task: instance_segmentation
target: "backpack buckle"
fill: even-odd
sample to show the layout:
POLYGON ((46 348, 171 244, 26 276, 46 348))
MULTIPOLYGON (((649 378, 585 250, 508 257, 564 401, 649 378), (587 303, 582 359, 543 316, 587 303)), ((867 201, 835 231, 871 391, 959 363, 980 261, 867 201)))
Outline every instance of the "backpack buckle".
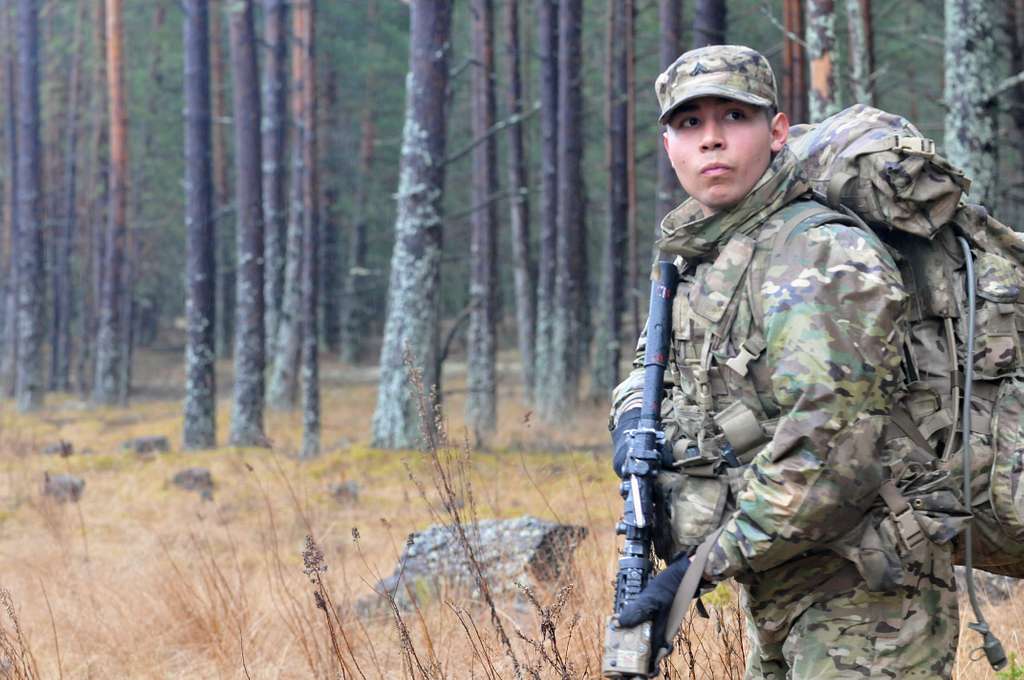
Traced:
POLYGON ((933 140, 929 138, 910 136, 896 135, 895 144, 896 149, 903 152, 922 156, 929 158, 935 156, 935 144, 933 140))
POLYGON ((912 509, 909 506, 901 512, 893 514, 900 535, 908 551, 912 552, 925 543, 927 538, 922 530, 920 525, 915 517, 912 509))

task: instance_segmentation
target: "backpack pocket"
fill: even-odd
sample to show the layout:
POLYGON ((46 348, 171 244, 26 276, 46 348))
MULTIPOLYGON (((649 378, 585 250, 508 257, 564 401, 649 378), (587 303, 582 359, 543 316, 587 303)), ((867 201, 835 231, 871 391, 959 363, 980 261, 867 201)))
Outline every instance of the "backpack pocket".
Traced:
MULTIPOLYGON (((977 379, 996 379, 1009 375, 1021 366, 1021 342, 1018 330, 1018 317, 1020 313, 1017 302, 1021 292, 1021 278, 1016 266, 1009 260, 993 253, 978 252, 976 256, 975 270, 977 281, 977 305, 975 325, 974 365, 977 379)), ((961 338, 967 339, 967 319, 965 314, 961 316, 961 338)))
POLYGON ((1016 547, 1015 553, 1024 554, 1024 487, 1021 483, 1024 472, 1024 380, 1013 378, 1005 381, 1001 386, 992 423, 992 435, 994 454, 990 477, 989 493, 993 512, 1004 534, 1016 547))

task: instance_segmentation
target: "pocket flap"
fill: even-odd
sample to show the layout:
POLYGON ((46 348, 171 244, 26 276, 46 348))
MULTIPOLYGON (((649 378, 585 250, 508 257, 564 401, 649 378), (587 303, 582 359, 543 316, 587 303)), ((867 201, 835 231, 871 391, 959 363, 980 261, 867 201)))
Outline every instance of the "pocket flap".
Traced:
POLYGON ((979 297, 997 303, 1010 303, 1018 301, 1021 291, 1021 278, 1016 266, 1013 262, 997 254, 984 252, 976 253, 975 267, 977 279, 977 293, 979 297))
POLYGON ((721 321, 735 294, 744 281, 746 272, 754 253, 755 241, 749 237, 742 235, 736 235, 728 242, 712 265, 706 269, 699 283, 690 290, 689 301, 691 310, 712 324, 716 324, 721 321))

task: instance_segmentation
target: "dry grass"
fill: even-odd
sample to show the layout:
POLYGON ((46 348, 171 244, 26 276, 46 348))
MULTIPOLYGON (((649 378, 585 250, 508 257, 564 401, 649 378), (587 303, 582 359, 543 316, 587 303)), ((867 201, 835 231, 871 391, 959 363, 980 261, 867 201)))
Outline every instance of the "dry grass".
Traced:
MULTIPOLYGON (((267 421, 274 451, 224 448, 196 453, 173 452, 146 460, 120 450, 120 441, 140 435, 166 435, 175 447, 180 443, 179 357, 152 354, 139 374, 147 385, 130 409, 87 409, 73 398, 50 398, 46 411, 33 417, 17 416, 5 402, 0 409, 0 678, 467 678, 561 678, 599 678, 604 617, 609 609, 616 551, 612 528, 622 508, 607 461, 604 404, 588 405, 569 429, 544 427, 522 406, 512 388, 502 393, 499 434, 485 453, 444 447, 437 458, 417 452, 379 452, 366 448, 374 388, 373 374, 327 362, 324 372, 324 456, 302 464, 291 455, 301 441, 299 414, 271 414, 267 421), (510 601, 452 592, 411 612, 393 610, 372 586, 393 569, 408 533, 440 520, 451 521, 454 513, 463 522, 479 517, 512 517, 527 513, 588 528, 589 533, 576 552, 575 567, 566 581, 510 601), (87 480, 82 502, 63 506, 39 494, 44 471, 74 473, 87 480), (174 472, 192 465, 208 466, 217 484, 211 503, 168 483, 174 472), (326 491, 329 483, 356 480, 361 491, 357 502, 339 502, 326 491), (39 455, 44 445, 61 439, 74 443, 75 454, 67 458, 39 455), (354 602, 367 597, 380 599, 379 615, 356 616, 354 602), (454 505, 445 484, 460 498, 472 502, 454 505)), ((671 678, 739 678, 744 643, 732 589, 716 591, 711 621, 689 620, 686 640, 672 657, 671 678)), ((988 611, 1009 650, 1024 651, 1017 629, 1024 605, 1010 603, 988 611)), ((460 375, 446 376, 449 431, 461 438, 460 375)), ((965 643, 957 676, 963 680, 994 677, 983 662, 970 663, 965 643)), ((220 429, 226 433, 229 402, 219 404, 220 429)), ((225 365, 219 384, 231 384, 225 365)))

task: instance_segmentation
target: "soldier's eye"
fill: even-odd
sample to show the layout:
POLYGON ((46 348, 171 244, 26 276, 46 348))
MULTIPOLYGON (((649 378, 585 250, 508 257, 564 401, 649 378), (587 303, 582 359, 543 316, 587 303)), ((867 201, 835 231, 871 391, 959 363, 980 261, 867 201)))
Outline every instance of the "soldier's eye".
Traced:
POLYGON ((739 109, 734 109, 727 112, 726 117, 727 120, 742 120, 746 118, 746 113, 739 109))
POLYGON ((686 116, 681 119, 679 127, 684 128, 690 128, 695 127, 700 124, 700 118, 693 116, 686 116))

